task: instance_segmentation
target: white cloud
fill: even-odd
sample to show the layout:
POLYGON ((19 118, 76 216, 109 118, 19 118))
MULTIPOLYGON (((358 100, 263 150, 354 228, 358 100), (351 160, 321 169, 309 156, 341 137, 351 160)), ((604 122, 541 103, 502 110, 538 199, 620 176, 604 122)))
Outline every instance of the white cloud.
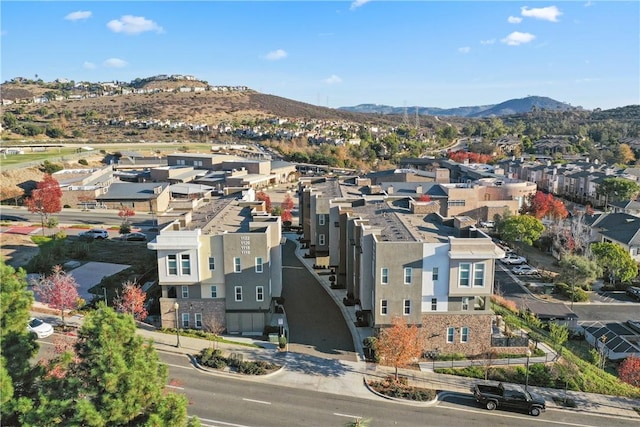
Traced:
POLYGON ((501 40, 501 42, 511 46, 517 46, 526 43, 528 43, 535 39, 535 35, 528 33, 516 32, 511 33, 506 37, 501 40))
POLYGON ((138 17, 130 15, 125 15, 118 19, 107 22, 107 27, 114 32, 119 33, 123 33, 131 35, 143 33, 143 32, 154 31, 159 33, 163 32, 163 28, 153 21, 142 17, 138 17))
POLYGON ((94 63, 85 61, 83 64, 83 68, 88 70, 92 70, 96 68, 96 65, 94 63))
POLYGON ((486 40, 482 40, 481 39, 480 44, 485 45, 490 45, 495 44, 496 40, 494 39, 488 39, 486 40))
POLYGON ((541 8, 534 8, 530 9, 526 6, 521 8, 521 12, 522 16, 529 17, 537 19, 550 21, 553 22, 557 22, 559 16, 563 14, 556 6, 552 6, 541 8))
POLYGON ((77 12, 68 13, 70 14, 66 15, 64 19, 67 20, 74 21, 87 19, 92 16, 92 12, 90 11, 75 11, 77 12))
POLYGON ((469 53, 471 49, 470 47, 466 46, 464 47, 462 47, 458 48, 458 52, 465 54, 469 53))
POLYGON ((125 61, 121 59, 117 58, 110 58, 106 60, 103 63, 104 66, 110 68, 122 68, 128 65, 129 64, 125 61))
POLYGON ((277 49, 266 54, 264 58, 270 61, 274 61, 286 58, 288 54, 285 50, 281 49, 277 49))
POLYGON ((591 1, 587 1, 584 5, 584 7, 589 7, 593 6, 593 2, 591 1))
POLYGON ((331 75, 331 76, 323 80, 323 82, 330 85, 335 84, 342 83, 342 79, 339 76, 335 75, 331 75))
POLYGON ((523 18, 514 16, 509 16, 507 19, 508 23, 515 24, 521 23, 523 18))
POLYGON ((351 4, 350 9, 353 10, 357 9, 357 8, 362 6, 370 1, 371 0, 354 0, 351 4))

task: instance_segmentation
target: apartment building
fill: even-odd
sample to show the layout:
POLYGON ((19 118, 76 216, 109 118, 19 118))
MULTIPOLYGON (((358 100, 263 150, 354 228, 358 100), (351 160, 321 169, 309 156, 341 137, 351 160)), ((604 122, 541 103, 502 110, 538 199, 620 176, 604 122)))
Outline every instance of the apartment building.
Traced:
POLYGON ((179 327, 212 330, 224 330, 232 334, 262 334, 266 325, 270 324, 275 306, 274 298, 281 297, 282 286, 281 219, 266 214, 263 202, 253 201, 253 192, 249 190, 247 200, 241 200, 235 197, 216 198, 206 205, 172 222, 162 229, 156 239, 148 244, 149 248, 157 251, 158 275, 162 293, 160 300, 161 322, 163 327, 172 328, 178 323, 179 327))

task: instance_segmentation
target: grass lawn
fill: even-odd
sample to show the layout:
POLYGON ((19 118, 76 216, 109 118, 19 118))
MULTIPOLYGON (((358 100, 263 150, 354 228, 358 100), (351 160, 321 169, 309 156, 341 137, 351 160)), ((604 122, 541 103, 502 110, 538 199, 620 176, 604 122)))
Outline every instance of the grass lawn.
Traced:
POLYGON ((0 156, 0 166, 8 166, 20 164, 24 164, 39 163, 48 159, 56 159, 76 153, 76 148, 68 147, 63 147, 59 148, 48 148, 47 151, 37 152, 31 152, 27 147, 24 154, 20 155, 14 155, 0 156))

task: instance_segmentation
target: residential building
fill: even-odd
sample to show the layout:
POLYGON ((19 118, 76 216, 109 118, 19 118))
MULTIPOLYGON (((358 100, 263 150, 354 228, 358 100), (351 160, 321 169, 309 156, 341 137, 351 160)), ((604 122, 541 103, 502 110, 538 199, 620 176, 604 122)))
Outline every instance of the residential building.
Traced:
POLYGON ((104 207, 110 209, 118 209, 123 206, 127 206, 138 212, 158 213, 166 211, 170 200, 169 183, 133 183, 117 182, 103 189, 103 193, 95 197, 96 201, 104 207))

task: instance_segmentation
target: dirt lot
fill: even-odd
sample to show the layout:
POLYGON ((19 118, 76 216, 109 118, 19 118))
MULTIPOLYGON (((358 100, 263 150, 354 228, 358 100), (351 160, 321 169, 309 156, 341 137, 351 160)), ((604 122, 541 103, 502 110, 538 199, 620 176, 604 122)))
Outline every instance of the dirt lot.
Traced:
POLYGON ((6 264, 10 265, 16 268, 26 265, 32 257, 38 254, 39 250, 36 244, 32 242, 29 235, 6 233, 1 233, 0 238, 1 254, 6 264))

